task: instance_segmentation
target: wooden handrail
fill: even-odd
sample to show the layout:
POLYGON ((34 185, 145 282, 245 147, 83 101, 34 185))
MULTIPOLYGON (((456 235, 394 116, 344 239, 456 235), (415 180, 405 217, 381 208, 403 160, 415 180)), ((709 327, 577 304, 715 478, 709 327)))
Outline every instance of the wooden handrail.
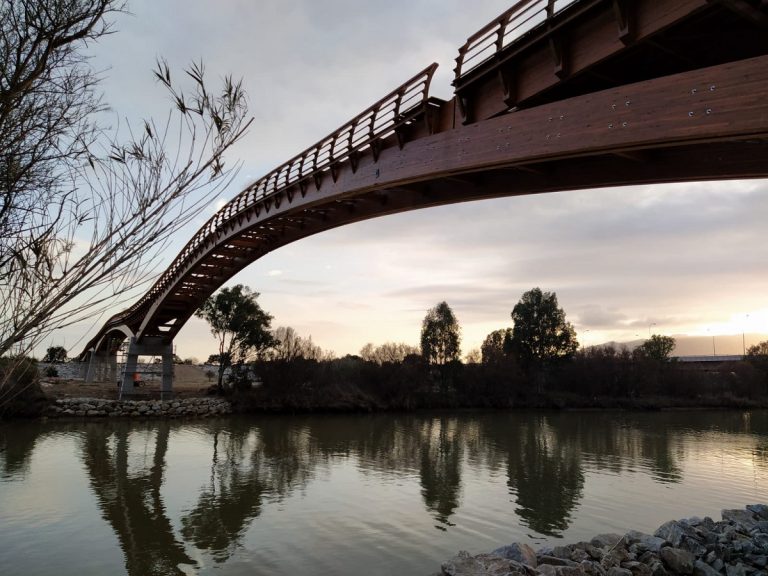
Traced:
POLYGON ((456 61, 454 85, 458 84, 463 77, 482 64, 491 59, 503 49, 524 35, 535 27, 545 22, 578 0, 521 0, 470 37, 460 49, 456 61))
POLYGON ((219 234, 231 220, 261 201, 277 194, 300 181, 311 179, 317 174, 326 170, 333 164, 345 161, 352 154, 364 149, 380 138, 385 137, 426 110, 429 97, 429 87, 438 63, 433 63, 341 127, 248 186, 207 221, 192 238, 148 292, 130 308, 112 317, 107 325, 122 324, 136 313, 150 306, 156 297, 164 292, 195 258, 198 249, 210 242, 215 243, 219 234))

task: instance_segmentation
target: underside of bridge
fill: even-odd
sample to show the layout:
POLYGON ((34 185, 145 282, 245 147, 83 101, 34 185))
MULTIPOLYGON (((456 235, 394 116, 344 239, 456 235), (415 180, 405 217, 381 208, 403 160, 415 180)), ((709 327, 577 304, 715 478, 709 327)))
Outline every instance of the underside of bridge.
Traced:
POLYGON ((428 97, 432 65, 338 130, 245 189, 198 232, 153 287, 136 305, 110 319, 85 350, 111 356, 127 336, 136 347, 154 342, 164 350, 202 302, 232 276, 268 252, 299 239, 352 222, 413 209, 488 198, 621 185, 701 180, 768 177, 768 1, 758 0, 523 0, 471 37, 458 53, 453 100, 443 101, 428 97))

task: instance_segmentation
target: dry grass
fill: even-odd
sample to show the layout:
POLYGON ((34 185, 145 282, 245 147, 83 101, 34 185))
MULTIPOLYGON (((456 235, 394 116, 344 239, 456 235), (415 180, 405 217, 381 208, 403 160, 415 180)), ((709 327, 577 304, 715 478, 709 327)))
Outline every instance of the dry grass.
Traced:
MULTIPOLYGON (((81 379, 41 378, 41 384, 43 389, 48 396, 55 398, 76 398, 80 397, 113 399, 117 397, 118 389, 115 383, 105 382, 86 383, 81 379)), ((187 397, 204 396, 209 386, 213 383, 207 378, 204 368, 198 366, 182 365, 175 365, 174 392, 177 397, 187 397)), ((155 380, 150 380, 139 389, 139 394, 143 396, 155 396, 160 390, 160 380, 158 376, 155 380)))

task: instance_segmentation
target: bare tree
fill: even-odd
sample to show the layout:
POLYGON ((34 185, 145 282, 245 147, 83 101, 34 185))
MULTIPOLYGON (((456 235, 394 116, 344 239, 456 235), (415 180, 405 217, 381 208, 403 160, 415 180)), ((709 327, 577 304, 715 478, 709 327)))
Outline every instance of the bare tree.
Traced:
POLYGON ((268 350, 264 359, 275 361, 291 361, 299 359, 316 360, 321 360, 328 357, 328 353, 325 353, 320 346, 313 343, 311 335, 306 338, 302 337, 291 327, 278 327, 274 332, 274 336, 277 342, 275 346, 268 350))
POLYGON ((407 356, 414 355, 418 355, 420 351, 417 347, 404 343, 388 342, 374 347, 373 343, 368 343, 360 350, 359 355, 363 360, 376 363, 380 365, 387 363, 401 363, 407 356))
MULTIPOLYGON (((139 128, 124 123, 124 138, 119 130, 101 129, 94 119, 104 108, 97 90, 99 78, 90 67, 85 46, 110 32, 110 17, 123 10, 122 0, 0 0, 0 241, 0 355, 27 354, 53 330, 104 314, 105 310, 139 295, 156 276, 160 258, 172 235, 192 220, 231 180, 234 171, 224 168, 223 154, 240 139, 249 125, 246 97, 240 82, 225 77, 222 88, 212 91, 205 82, 203 64, 193 64, 184 75, 190 86, 181 89, 164 61, 158 61, 155 78, 171 96, 173 107, 164 121, 143 120, 139 128)), ((0 374, 0 405, 5 382, 0 374)))

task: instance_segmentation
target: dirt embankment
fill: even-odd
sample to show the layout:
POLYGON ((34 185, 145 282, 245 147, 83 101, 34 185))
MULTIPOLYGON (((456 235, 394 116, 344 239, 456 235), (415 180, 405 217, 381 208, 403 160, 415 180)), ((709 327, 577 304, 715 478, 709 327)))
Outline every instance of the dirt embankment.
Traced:
MULTIPOLYGON (((51 378, 41 378, 41 385, 46 394, 54 398, 78 398, 82 397, 93 398, 116 399, 119 391, 117 383, 107 382, 86 383, 81 379, 51 378)), ((176 397, 187 397, 204 396, 208 388, 215 382, 215 377, 210 380, 206 373, 208 371, 205 367, 179 364, 174 366, 175 374, 173 388, 176 397)), ((160 385, 160 374, 146 374, 144 378, 144 382, 138 390, 139 396, 153 397, 159 395, 160 385)))

